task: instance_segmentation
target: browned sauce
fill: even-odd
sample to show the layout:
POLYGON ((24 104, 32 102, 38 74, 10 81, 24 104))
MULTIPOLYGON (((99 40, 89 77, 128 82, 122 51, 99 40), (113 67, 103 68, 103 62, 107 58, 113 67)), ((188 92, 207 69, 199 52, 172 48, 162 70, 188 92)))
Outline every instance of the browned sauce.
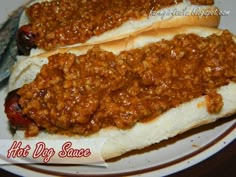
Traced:
POLYGON ((214 4, 214 0, 190 0, 192 4, 201 5, 213 5, 214 4))
POLYGON ((157 10, 183 1, 181 0, 54 0, 50 2, 37 3, 28 8, 26 11, 32 25, 33 32, 36 37, 36 45, 40 48, 51 49, 58 46, 62 46, 77 43, 83 43, 93 36, 96 36, 121 25, 126 21, 132 19, 147 18, 151 10, 157 10))
MULTIPOLYGON (((236 82, 236 44, 232 41, 232 36, 228 31, 224 31, 224 33, 220 36, 213 35, 206 38, 202 38, 193 34, 185 35, 177 35, 171 42, 166 40, 148 45, 142 48, 122 52, 117 56, 107 51, 103 51, 96 47, 90 50, 85 55, 79 56, 72 54, 57 54, 49 58, 49 64, 43 66, 41 71, 33 82, 22 87, 17 93, 21 96, 20 103, 23 109, 23 113, 34 120, 38 126, 44 127, 48 131, 52 133, 69 134, 78 134, 87 135, 109 126, 115 126, 121 129, 125 129, 130 128, 138 122, 143 122, 151 120, 164 112, 181 104, 203 95, 207 95, 208 111, 211 113, 216 113, 220 111, 223 105, 221 95, 216 93, 216 88, 227 84, 231 81, 236 82)), ((181 119, 181 117, 176 117, 176 119, 181 119)))

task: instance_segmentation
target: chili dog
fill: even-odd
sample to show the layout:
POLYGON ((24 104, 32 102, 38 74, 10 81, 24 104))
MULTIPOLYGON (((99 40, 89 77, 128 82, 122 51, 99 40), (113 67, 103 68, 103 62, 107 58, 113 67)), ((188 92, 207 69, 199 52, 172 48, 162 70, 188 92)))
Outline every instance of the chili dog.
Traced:
POLYGON ((21 52, 27 55, 31 52, 32 55, 48 50, 54 49, 60 47, 70 47, 70 45, 79 45, 99 43, 118 39, 153 28, 166 28, 184 25, 193 25, 217 27, 219 23, 220 18, 217 14, 218 10, 214 5, 214 1, 196 0, 160 0, 156 1, 152 0, 147 1, 137 0, 124 0, 114 1, 106 0, 86 1, 80 0, 76 1, 72 0, 54 0, 46 1, 35 1, 28 7, 26 9, 22 16, 19 26, 20 28, 17 37, 18 46, 21 52))
MULTIPOLYGON (((9 91, 19 89, 16 93, 19 98, 17 102, 20 108, 24 119, 28 119, 25 134, 19 129, 14 137, 35 136, 31 138, 53 137, 94 138, 98 137, 107 139, 102 150, 103 159, 107 159, 121 155, 131 150, 140 149, 169 138, 198 126, 213 122, 220 118, 226 117, 236 113, 236 39, 229 31, 204 27, 179 27, 177 28, 147 31, 135 36, 97 45, 92 45, 63 49, 58 49, 57 53, 48 52, 22 60, 17 62, 9 81, 9 91)), ((6 112, 10 121, 14 121, 11 117, 12 113, 6 112)))

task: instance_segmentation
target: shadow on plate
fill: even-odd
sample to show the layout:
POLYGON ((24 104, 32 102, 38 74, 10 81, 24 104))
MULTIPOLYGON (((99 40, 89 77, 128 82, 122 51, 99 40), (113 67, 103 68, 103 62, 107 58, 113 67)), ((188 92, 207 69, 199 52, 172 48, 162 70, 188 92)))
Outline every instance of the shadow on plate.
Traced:
MULTIPOLYGON (((188 131, 171 138, 167 140, 164 140, 159 143, 155 144, 140 150, 135 150, 128 152, 125 154, 119 157, 114 158, 107 161, 108 163, 111 162, 115 162, 120 160, 123 158, 129 157, 134 155, 141 154, 156 150, 162 148, 166 147, 175 143, 177 143, 176 142, 194 135, 200 133, 216 128, 222 125, 235 119, 236 119, 236 115, 233 115, 227 118, 220 119, 215 122, 197 127, 188 131)), ((194 142, 192 139, 192 146, 196 148, 201 148, 194 144, 194 142)), ((235 128, 235 125, 234 126, 235 128)))

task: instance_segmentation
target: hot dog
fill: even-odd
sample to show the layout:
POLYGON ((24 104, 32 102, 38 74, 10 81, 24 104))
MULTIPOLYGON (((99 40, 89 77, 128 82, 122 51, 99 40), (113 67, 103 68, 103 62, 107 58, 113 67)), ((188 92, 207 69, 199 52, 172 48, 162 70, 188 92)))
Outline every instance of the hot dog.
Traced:
MULTIPOLYGON (((212 122, 236 113, 236 50, 235 37, 229 31, 204 27, 185 27, 146 31, 136 36, 96 45, 81 46, 68 49, 58 49, 57 53, 48 52, 19 61, 16 65, 9 82, 9 90, 20 89, 16 92, 20 98, 18 103, 24 115, 33 122, 27 132, 26 136, 47 137, 68 137, 78 138, 103 137, 107 139, 102 150, 103 159, 107 159, 121 155, 128 151, 145 147, 176 135, 198 126, 212 122)), ((17 131, 16 137, 24 137, 21 131, 17 131)))
POLYGON ((218 10, 214 5, 214 1, 172 0, 165 1, 161 0, 156 1, 152 0, 147 1, 137 0, 125 1, 127 0, 117 1, 102 0, 90 1, 82 1, 64 0, 59 1, 55 0, 46 1, 34 1, 25 11, 22 16, 19 26, 20 27, 17 38, 19 49, 25 54, 29 54, 34 55, 41 52, 61 47, 70 47, 70 45, 79 45, 99 43, 126 37, 130 35, 154 28, 166 28, 184 25, 193 25, 217 27, 219 23, 220 18, 217 14, 218 10), (25 39, 29 39, 29 35, 31 39, 27 42, 25 39), (30 50, 32 49, 36 47, 36 50, 30 50), (31 44, 33 40, 34 45, 31 44))

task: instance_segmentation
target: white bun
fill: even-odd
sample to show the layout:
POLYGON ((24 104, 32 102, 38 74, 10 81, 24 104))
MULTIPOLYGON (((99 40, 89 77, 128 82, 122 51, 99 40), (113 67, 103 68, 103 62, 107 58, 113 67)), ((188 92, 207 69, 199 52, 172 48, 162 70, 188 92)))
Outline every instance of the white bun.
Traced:
MULTIPOLYGON (((146 123, 138 123, 132 128, 127 130, 123 130, 113 127, 105 128, 94 134, 86 137, 80 136, 76 136, 72 138, 107 138, 102 149, 102 155, 104 159, 108 159, 119 156, 131 150, 140 149, 169 138, 193 128, 202 125, 207 124, 216 120, 236 113, 236 83, 232 82, 229 85, 220 87, 217 91, 222 97, 224 105, 221 111, 216 114, 209 114, 206 107, 207 104, 204 96, 198 98, 180 105, 176 108, 171 109, 160 116, 146 123)), ((132 36, 126 39, 100 44, 99 46, 103 49, 117 54, 124 50, 128 50, 141 47, 147 44, 160 41, 163 39, 171 40, 176 34, 186 33, 184 34, 193 33, 203 37, 209 36, 213 33, 219 35, 223 31, 217 29, 202 27, 182 27, 165 30, 154 30, 145 32, 137 36, 132 36)), ((16 66, 11 76, 9 84, 10 90, 20 87, 27 81, 28 82, 33 80, 43 64, 47 62, 47 57, 52 54, 58 52, 70 52, 79 55, 86 53, 87 50, 94 46, 81 46, 64 50, 59 49, 56 51, 46 53, 19 61, 16 66)), ((41 132, 36 138, 59 139, 66 136, 48 134, 45 132, 41 132)), ((15 138, 24 138, 24 133, 21 131, 17 131, 15 138)))
MULTIPOLYGON (((176 5, 172 5, 171 7, 164 8, 154 13, 158 13, 162 15, 155 15, 150 18, 145 18, 138 20, 129 20, 119 27, 106 32, 98 36, 94 36, 84 43, 78 43, 73 45, 67 46, 63 46, 69 48, 73 46, 87 45, 88 44, 103 43, 109 41, 111 41, 129 36, 131 34, 135 35, 135 34, 155 28, 167 28, 180 26, 185 25, 205 26, 212 27, 218 27, 220 20, 220 16, 216 13, 213 15, 208 15, 202 16, 201 12, 202 13, 208 13, 217 12, 218 8, 214 6, 204 5, 192 5, 189 0, 184 0, 183 2, 176 5), (176 11, 182 13, 186 13, 179 16, 175 15, 169 13, 171 12, 176 13, 176 11)), ((21 17, 20 21, 19 26, 30 23, 25 12, 24 12, 21 17)), ((32 49, 30 55, 32 56, 44 52, 44 49, 32 49)), ((33 4, 36 2, 42 2, 47 1, 45 0, 36 0, 29 5, 33 4)))

